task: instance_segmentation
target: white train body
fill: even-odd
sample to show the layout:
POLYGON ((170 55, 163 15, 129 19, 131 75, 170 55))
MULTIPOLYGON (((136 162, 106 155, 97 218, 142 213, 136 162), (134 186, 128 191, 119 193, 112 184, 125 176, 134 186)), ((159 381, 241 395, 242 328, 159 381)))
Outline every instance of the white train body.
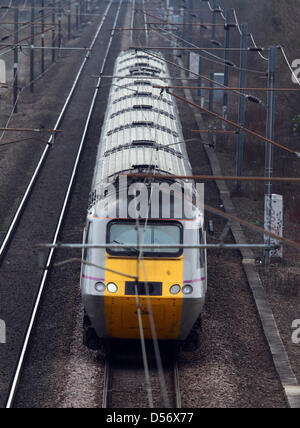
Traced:
POLYGON ((188 219, 183 213, 180 217, 174 215, 181 202, 184 180, 173 180, 172 175, 189 176, 192 172, 185 146, 177 106, 171 94, 152 88, 152 84, 163 85, 169 82, 169 72, 160 53, 129 50, 120 53, 116 61, 113 80, 102 130, 93 180, 84 239, 84 243, 95 244, 128 245, 127 249, 101 248, 84 251, 83 256, 87 263, 82 264, 81 283, 82 297, 87 319, 86 332, 94 331, 99 339, 116 338, 139 339, 139 327, 136 303, 135 284, 138 290, 142 312, 143 329, 146 338, 151 338, 148 303, 150 298, 158 339, 185 340, 203 309, 207 286, 206 255, 204 250, 187 248, 145 249, 141 262, 135 248, 139 235, 135 230, 137 222, 130 215, 130 203, 138 193, 139 186, 145 190, 145 182, 151 199, 155 185, 160 187, 161 197, 156 200, 156 218, 151 217, 150 210, 141 209, 144 198, 138 208, 142 214, 138 221, 143 239, 149 244, 173 244, 198 245, 205 242, 203 210, 194 206, 195 192, 194 183, 189 202, 184 194, 187 207, 194 210, 194 216, 188 219), (169 174, 170 180, 137 180, 127 175, 140 172, 155 174, 169 174), (176 189, 169 202, 172 217, 165 217, 169 188, 176 189), (129 192, 132 185, 135 192, 129 192))

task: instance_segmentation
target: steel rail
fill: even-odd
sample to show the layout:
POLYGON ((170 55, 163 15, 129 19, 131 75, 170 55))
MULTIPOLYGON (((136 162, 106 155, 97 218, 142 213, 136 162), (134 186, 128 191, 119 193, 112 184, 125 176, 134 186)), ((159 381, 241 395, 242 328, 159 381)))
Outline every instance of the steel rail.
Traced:
MULTIPOLYGON (((137 0, 133 0, 134 4, 133 2, 134 8, 132 9, 131 22, 131 26, 133 29, 134 25, 134 18, 135 14, 134 10, 135 6, 135 1, 137 0)), ((133 31, 131 31, 131 37, 130 35, 131 41, 132 43, 133 41, 133 31)))
POLYGON ((105 359, 104 378, 103 392, 102 403, 102 408, 109 408, 109 395, 110 393, 111 379, 110 377, 111 371, 110 354, 109 352, 105 359))
MULTIPOLYGON (((14 232, 16 226, 20 219, 21 215, 31 193, 37 178, 44 164, 49 151, 52 145, 53 135, 51 135, 47 142, 47 144, 42 154, 34 172, 16 212, 12 220, 8 230, 4 238, 0 247, 0 266, 2 262, 4 254, 6 253, 10 241, 14 232)), ((64 104, 56 122, 53 129, 57 130, 68 107, 72 98, 84 68, 87 62, 90 55, 89 51, 85 56, 85 57, 82 63, 76 76, 72 87, 64 104)), ((97 30, 90 46, 90 49, 92 49, 98 37, 113 1, 111 0, 106 9, 104 13, 103 17, 97 30)))
MULTIPOLYGON (((111 355, 111 349, 112 348, 108 347, 105 360, 104 373, 103 380, 102 404, 102 408, 106 409, 110 408, 110 402, 112 389, 111 376, 112 370, 111 355)), ((175 408, 179 409, 182 408, 182 404, 180 386, 178 363, 176 356, 175 355, 173 362, 173 368, 172 366, 173 374, 172 374, 174 389, 174 400, 175 408)), ((166 407, 171 407, 170 404, 166 407)))
MULTIPOLYGON (((144 23, 145 37, 146 45, 148 45, 148 34, 147 23, 147 19, 145 15, 144 18, 144 23)), ((142 0, 143 10, 144 12, 145 10, 145 0, 142 0)))
POLYGON ((176 358, 175 357, 173 367, 174 375, 174 379, 175 397, 175 402, 176 408, 182 408, 181 394, 180 389, 179 375, 178 362, 176 358))
MULTIPOLYGON (((11 408, 13 403, 19 381, 22 371, 26 353, 39 306, 46 282, 48 276, 49 268, 51 264, 54 253, 54 249, 50 250, 48 257, 45 270, 42 277, 34 304, 21 351, 10 389, 6 405, 6 408, 11 408)), ((69 200, 74 181, 78 167, 83 147, 91 117, 95 104, 97 93, 98 95, 99 85, 97 85, 87 118, 77 155, 74 165, 73 170, 63 204, 53 239, 53 243, 56 243, 62 224, 63 220, 69 200)), ((108 5, 102 19, 92 43, 94 46, 113 1, 111 0, 108 5)), ((114 32, 113 30, 107 48, 105 57, 103 58, 102 69, 104 69, 113 38, 114 32)), ((121 0, 116 15, 116 23, 119 15, 121 4, 121 0)), ((81 71, 87 61, 86 57, 81 67, 81 71)), ((63 115, 62 111, 59 120, 60 121, 63 115)), ((68 98, 71 99, 71 93, 68 98)))

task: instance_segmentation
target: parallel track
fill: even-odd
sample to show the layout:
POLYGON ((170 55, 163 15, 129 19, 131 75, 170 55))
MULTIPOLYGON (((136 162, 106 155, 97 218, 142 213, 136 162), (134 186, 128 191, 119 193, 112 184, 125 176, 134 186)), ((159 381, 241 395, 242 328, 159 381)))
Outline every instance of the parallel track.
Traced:
MULTIPOLYGON (((48 276, 49 271, 54 255, 54 250, 50 250, 44 272, 41 279, 36 297, 27 327, 24 339, 12 381, 9 390, 6 408, 12 407, 23 368, 25 356, 30 342, 32 331, 40 304, 43 292, 48 276)), ((73 168, 57 223, 56 229, 51 243, 56 243, 59 235, 67 208, 77 172, 82 151, 94 108, 98 92, 100 88, 101 78, 99 78, 89 108, 73 168)), ((1 247, 0 254, 0 261, 3 260, 5 254, 13 237, 17 225, 42 167, 45 162, 47 154, 50 148, 52 137, 48 140, 48 144, 44 151, 30 182, 22 200, 1 247)), ((55 130, 60 125, 71 100, 89 56, 88 54, 82 63, 75 79, 74 83, 55 125, 55 130)), ((111 32, 110 37, 102 63, 100 74, 103 73, 108 57, 110 51, 122 4, 122 0, 119 0, 116 14, 114 20, 113 30, 111 32)), ((108 5, 104 13, 103 17, 90 46, 90 50, 94 47, 114 0, 111 0, 108 5)))
MULTIPOLYGON (((102 408, 121 407, 117 401, 121 399, 122 407, 144 407, 147 400, 145 386, 143 369, 141 365, 141 361, 134 365, 125 361, 121 364, 116 360, 114 352, 106 359, 102 408), (142 391, 145 397, 141 398, 139 394, 142 391), (130 403, 130 398, 133 398, 135 404, 130 403)), ((177 408, 181 408, 181 401, 179 375, 177 361, 171 360, 166 369, 165 374, 170 405, 177 408)), ((74 167, 71 181, 70 181, 61 213, 58 223, 58 228, 52 242, 56 242, 59 231, 59 224, 61 225, 67 206, 74 179, 76 174, 76 170, 79 160, 84 138, 88 128, 89 119, 92 115, 93 107, 91 106, 84 129, 83 135, 74 167)), ((153 359, 150 361, 151 373, 151 382, 154 386, 154 393, 155 399, 160 399, 161 393, 158 386, 157 377, 157 371, 153 359)), ((15 382, 15 389, 23 367, 23 360, 20 359, 20 369, 18 377, 16 371, 15 382)), ((40 290, 38 298, 35 306, 38 307, 39 302, 48 273, 46 269, 44 284, 40 290)), ((11 407, 13 403, 13 399, 15 392, 12 387, 11 394, 11 401, 8 400, 7 407, 11 407)), ((36 312, 33 313, 32 324, 30 327, 28 338, 30 341, 30 336, 36 312)), ((47 267, 50 267, 53 252, 51 257, 47 262, 47 267)), ((161 402, 155 403, 155 407, 162 407, 161 402)), ((187 389, 183 379, 182 387, 187 389)), ((216 366, 216 373, 218 373, 218 363, 216 366)), ((99 86, 101 79, 98 80, 97 88, 99 86)), ((199 364, 195 369, 199 371, 199 364)), ((101 72, 104 68, 104 62, 101 70, 101 72)), ((107 56, 109 51, 109 46, 107 50, 107 56)), ((139 0, 134 0, 137 4, 139 0)), ((228 382, 224 385, 228 387, 228 382)), ((26 351, 25 347, 23 358, 26 351)), ((228 345, 226 342, 226 351, 228 345)), ((150 360, 152 356, 148 355, 150 360)), ((95 99, 97 91, 95 91, 95 99)), ((128 349, 132 348, 128 345, 128 349)))
MULTIPOLYGON (((28 185, 20 202, 16 212, 12 219, 8 230, 5 235, 0 247, 0 267, 3 262, 4 257, 8 249, 15 232, 17 226, 26 206, 28 200, 43 166, 46 162, 47 156, 53 143, 53 135, 51 135, 37 165, 28 185)), ((83 71, 90 56, 90 53, 94 46, 98 38, 108 14, 110 8, 114 0, 110 0, 110 1, 103 15, 103 17, 99 25, 85 57, 81 64, 71 89, 59 114, 53 129, 55 131, 58 129, 62 122, 64 116, 70 104, 83 72, 83 71)))

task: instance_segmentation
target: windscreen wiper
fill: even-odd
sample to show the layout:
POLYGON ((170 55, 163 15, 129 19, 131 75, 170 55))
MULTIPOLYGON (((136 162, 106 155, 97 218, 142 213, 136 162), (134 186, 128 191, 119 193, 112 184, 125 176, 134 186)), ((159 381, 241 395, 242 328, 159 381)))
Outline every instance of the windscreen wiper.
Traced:
MULTIPOLYGON (((126 247, 122 247, 127 250, 127 249, 131 252, 135 254, 139 254, 139 250, 136 248, 134 248, 130 246, 124 246, 126 247)), ((116 240, 112 241, 118 244, 123 245, 125 244, 123 243, 122 243, 116 240)))

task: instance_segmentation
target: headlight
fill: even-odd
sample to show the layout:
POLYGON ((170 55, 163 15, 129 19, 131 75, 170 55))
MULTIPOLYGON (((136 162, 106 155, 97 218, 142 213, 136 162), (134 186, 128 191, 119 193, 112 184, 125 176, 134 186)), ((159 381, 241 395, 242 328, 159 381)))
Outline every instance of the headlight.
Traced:
POLYGON ((176 284, 171 286, 169 291, 170 291, 171 294, 175 294, 174 295, 179 293, 181 289, 180 285, 176 284))
POLYGON ((95 285, 95 290, 98 292, 104 292, 106 287, 105 288, 105 284, 102 282, 97 282, 95 285))
POLYGON ((188 285, 184 285, 182 289, 182 292, 187 295, 192 294, 193 290, 193 287, 191 285, 187 284, 188 285))
POLYGON ((107 288, 110 293, 116 293, 118 289, 117 285, 115 283, 111 282, 107 284, 107 288))

